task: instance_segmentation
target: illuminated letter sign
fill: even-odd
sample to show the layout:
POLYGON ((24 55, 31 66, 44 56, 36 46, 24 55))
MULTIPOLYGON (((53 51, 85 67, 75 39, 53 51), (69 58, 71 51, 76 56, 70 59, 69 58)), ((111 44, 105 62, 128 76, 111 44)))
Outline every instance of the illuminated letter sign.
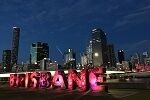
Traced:
POLYGON ((10 87, 12 87, 16 86, 16 84, 17 74, 10 74, 9 83, 10 87))
POLYGON ((93 91, 104 91, 105 90, 105 86, 101 84, 106 81, 106 78, 102 76, 104 72, 105 74, 106 70, 103 68, 95 67, 97 68, 95 68, 91 70, 90 71, 89 78, 90 86, 93 91))
POLYGON ((21 87, 25 87, 25 74, 17 74, 16 85, 16 86, 21 87))
POLYGON ((37 72, 33 72, 30 77, 31 81, 30 86, 34 88, 37 88, 39 84, 38 85, 39 81, 38 83, 39 79, 39 73, 37 72))
POLYGON ((79 73, 81 74, 77 74, 77 71, 75 70, 71 70, 73 69, 69 70, 68 75, 68 89, 72 90, 76 88, 77 85, 81 91, 86 91, 88 88, 88 84, 87 86, 88 83, 87 70, 83 70, 79 73))
POLYGON ((29 85, 31 81, 30 78, 31 73, 26 73, 25 76, 25 86, 26 88, 31 87, 29 85))
POLYGON ((65 85, 63 73, 60 71, 56 71, 53 77, 52 83, 52 87, 54 88, 61 87, 59 88, 65 89, 67 87, 65 85))
POLYGON ((42 72, 40 73, 39 86, 41 88, 49 88, 51 84, 51 73, 49 72, 42 72))
POLYGON ((52 76, 50 72, 27 72, 23 74, 16 73, 10 74, 9 82, 10 86, 11 87, 15 87, 38 88, 50 88, 50 87, 54 88, 67 89, 72 90, 78 87, 80 91, 88 91, 86 90, 90 89, 95 92, 105 91, 105 89, 107 89, 103 83, 107 80, 106 79, 103 75, 106 71, 106 69, 102 67, 96 67, 92 69, 84 69, 79 72, 76 72, 78 71, 72 69, 68 70, 68 74, 64 74, 64 72, 62 71, 55 71, 55 74, 52 76))

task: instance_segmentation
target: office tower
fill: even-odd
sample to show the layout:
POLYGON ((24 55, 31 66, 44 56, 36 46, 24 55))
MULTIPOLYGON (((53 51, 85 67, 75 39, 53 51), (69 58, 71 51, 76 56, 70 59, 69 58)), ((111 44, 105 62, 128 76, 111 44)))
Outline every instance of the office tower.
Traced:
POLYGON ((30 51, 30 63, 33 64, 40 64, 40 60, 43 60, 45 58, 49 58, 49 47, 47 43, 38 42, 36 43, 32 43, 30 51))
POLYGON ((140 62, 140 55, 138 53, 134 53, 136 54, 130 57, 130 61, 132 64, 133 65, 141 63, 140 62))
POLYGON ((140 64, 140 59, 141 57, 139 53, 135 53, 135 55, 132 55, 130 58, 129 67, 131 71, 133 67, 134 70, 136 67, 135 65, 138 64, 140 64))
POLYGON ((122 63, 122 61, 125 61, 125 55, 123 50, 118 50, 118 59, 119 63, 123 64, 122 63))
POLYGON ((67 52, 64 53, 64 60, 65 60, 64 64, 66 69, 72 68, 75 69, 76 67, 76 57, 75 52, 71 49, 69 48, 67 52))
POLYGON ((112 44, 108 44, 107 47, 107 51, 108 63, 108 67, 116 67, 116 59, 114 50, 114 46, 112 44))
POLYGON ((146 64, 145 60, 148 58, 149 58, 148 52, 143 52, 141 58, 141 62, 142 64, 146 64))
POLYGON ((16 27, 13 27, 13 35, 12 46, 11 59, 11 63, 12 65, 17 64, 18 58, 18 54, 19 44, 20 32, 20 28, 16 27))
POLYGON ((148 58, 149 54, 148 56, 148 52, 143 52, 143 54, 142 54, 144 58, 148 58))
POLYGON ((139 53, 135 53, 135 57, 134 57, 136 65, 137 64, 141 63, 140 62, 140 59, 141 57, 139 53))
POLYGON ((48 66, 53 62, 49 59, 51 58, 45 58, 41 60, 40 63, 40 69, 44 71, 44 70, 48 70, 49 67, 53 67, 52 66, 48 66))
POLYGON ((88 44, 86 49, 87 59, 87 63, 89 67, 92 67, 93 65, 93 58, 92 45, 92 40, 90 40, 88 44))
POLYGON ((102 66, 100 65, 104 66, 107 66, 107 61, 108 63, 107 58, 107 43, 106 34, 103 30, 99 29, 93 29, 92 32, 92 53, 93 57, 92 55, 93 61, 93 66, 102 66))
POLYGON ((87 66, 88 63, 87 54, 83 53, 82 55, 81 53, 81 65, 82 67, 87 66))
POLYGON ((3 72, 11 72, 11 50, 3 50, 2 63, 2 68, 3 66, 2 70, 3 68, 3 72))

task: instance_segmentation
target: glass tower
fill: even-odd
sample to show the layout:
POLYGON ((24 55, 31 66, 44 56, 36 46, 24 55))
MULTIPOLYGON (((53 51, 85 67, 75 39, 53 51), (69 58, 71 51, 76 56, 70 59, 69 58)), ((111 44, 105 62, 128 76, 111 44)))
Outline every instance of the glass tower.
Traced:
POLYGON ((125 61, 125 56, 123 55, 125 55, 123 50, 118 50, 118 59, 119 63, 123 64, 122 63, 122 61, 125 61))
POLYGON ((11 70, 11 50, 3 50, 2 62, 3 66, 2 64, 3 68, 3 71, 6 72, 10 72, 11 70))
POLYGON ((42 60, 45 58, 49 58, 49 47, 47 43, 44 43, 39 42, 35 43, 32 43, 30 51, 30 63, 33 64, 39 64, 41 59, 42 60))
POLYGON ((114 48, 113 44, 108 44, 107 47, 107 51, 108 63, 108 67, 112 68, 110 67, 116 67, 116 60, 114 48))
POLYGON ((66 51, 64 55, 65 65, 66 69, 72 68, 76 68, 76 56, 72 49, 69 48, 67 52, 66 51))
POLYGON ((12 65, 17 64, 18 58, 18 54, 19 44, 20 32, 20 28, 16 27, 13 27, 13 37, 12 44, 12 48, 11 61, 12 65))
POLYGON ((107 64, 107 43, 106 34, 103 30, 99 29, 93 29, 92 32, 92 54, 93 62, 93 66, 102 66, 100 65, 106 66, 107 64))

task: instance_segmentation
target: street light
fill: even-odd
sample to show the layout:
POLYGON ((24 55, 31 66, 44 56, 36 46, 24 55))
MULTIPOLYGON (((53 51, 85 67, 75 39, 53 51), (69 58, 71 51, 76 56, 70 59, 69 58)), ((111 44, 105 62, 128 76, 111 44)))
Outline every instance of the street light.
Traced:
POLYGON ((97 57, 100 55, 96 52, 95 54, 94 52, 94 56, 97 57))

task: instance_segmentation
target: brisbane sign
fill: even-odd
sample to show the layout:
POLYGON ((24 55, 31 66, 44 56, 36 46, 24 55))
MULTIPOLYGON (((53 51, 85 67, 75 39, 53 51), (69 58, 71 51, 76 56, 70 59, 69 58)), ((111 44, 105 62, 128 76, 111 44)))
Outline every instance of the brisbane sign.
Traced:
POLYGON ((44 71, 28 72, 22 73, 24 74, 18 73, 12 73, 10 74, 9 83, 10 87, 17 87, 34 88, 57 88, 64 89, 73 90, 77 88, 78 88, 79 91, 86 91, 90 89, 91 90, 95 92, 100 92, 108 90, 104 84, 105 80, 106 82, 106 76, 105 78, 104 73, 106 73, 106 69, 102 67, 96 67, 92 69, 83 69, 79 72, 75 71, 77 70, 69 69, 67 74, 64 73, 64 71, 56 70, 53 76, 52 75, 50 71, 44 71))

